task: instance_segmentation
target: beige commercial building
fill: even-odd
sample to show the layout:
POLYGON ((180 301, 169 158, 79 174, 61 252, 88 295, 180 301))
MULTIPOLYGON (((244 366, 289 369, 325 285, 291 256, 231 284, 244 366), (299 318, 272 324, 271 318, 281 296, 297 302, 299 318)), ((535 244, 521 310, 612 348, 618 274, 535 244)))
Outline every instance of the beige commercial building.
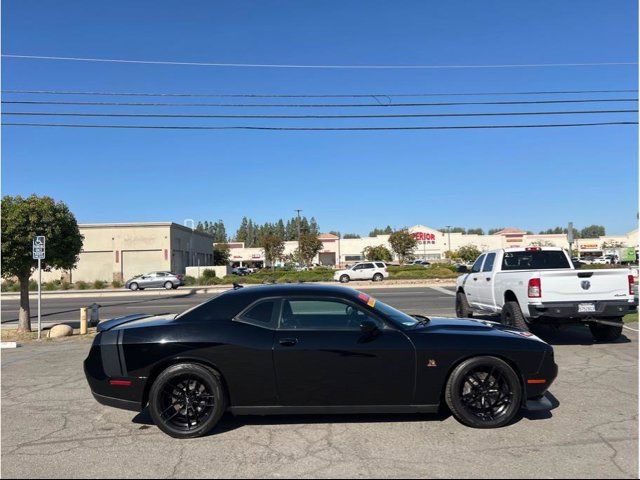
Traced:
MULTIPOLYGON (((515 228, 508 228, 491 235, 470 235, 459 233, 447 233, 422 225, 417 225, 407 229, 419 241, 413 255, 414 259, 439 260, 445 259, 445 252, 450 250, 454 251, 464 246, 472 245, 483 251, 501 248, 535 246, 555 246, 568 249, 569 245, 566 234, 529 234, 525 231, 515 228)), ((382 245, 390 249, 389 235, 383 235, 353 239, 341 239, 331 234, 322 234, 318 236, 324 247, 312 262, 316 264, 330 266, 341 266, 359 261, 364 259, 363 251, 366 247, 382 245)), ((599 256, 605 253, 608 245, 615 245, 633 247, 638 245, 638 229, 625 235, 600 237, 595 239, 578 239, 573 246, 581 256, 599 256)), ((264 265, 264 251, 260 248, 245 248, 243 243, 232 243, 231 248, 231 262, 240 265, 264 265)), ((294 252, 297 247, 297 241, 285 242, 285 256, 294 252)))
POLYGON ((52 271, 43 273, 43 281, 65 279, 73 282, 103 280, 109 282, 116 280, 125 281, 137 275, 154 271, 168 271, 184 274, 187 266, 208 265, 213 264, 213 236, 170 222, 151 222, 145 223, 79 224, 80 232, 84 237, 83 246, 76 268, 70 271, 52 271))

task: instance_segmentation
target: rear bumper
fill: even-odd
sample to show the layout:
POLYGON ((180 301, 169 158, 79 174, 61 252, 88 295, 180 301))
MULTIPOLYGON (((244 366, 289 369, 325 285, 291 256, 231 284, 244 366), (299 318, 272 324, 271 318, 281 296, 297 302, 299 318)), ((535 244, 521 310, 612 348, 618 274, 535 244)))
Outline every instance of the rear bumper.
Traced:
POLYGON ((101 404, 110 407, 132 411, 139 412, 143 409, 142 408, 141 403, 134 401, 121 399, 102 395, 92 392, 92 394, 96 401, 101 404))
POLYGON ((545 303, 532 305, 528 305, 529 317, 535 318, 574 319, 584 319, 596 317, 600 318, 605 317, 620 317, 630 313, 636 312, 638 306, 637 302, 629 302, 626 300, 608 300, 604 301, 582 302, 578 301, 545 303), (595 304, 595 312, 579 312, 579 305, 583 303, 591 303, 595 304))

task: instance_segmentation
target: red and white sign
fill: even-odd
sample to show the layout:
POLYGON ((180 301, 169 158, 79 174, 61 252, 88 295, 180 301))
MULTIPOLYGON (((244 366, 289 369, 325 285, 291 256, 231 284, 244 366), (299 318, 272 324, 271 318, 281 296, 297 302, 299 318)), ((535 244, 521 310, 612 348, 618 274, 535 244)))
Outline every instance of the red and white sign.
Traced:
POLYGON ((421 242, 425 242, 427 244, 435 244, 435 242, 436 238, 434 233, 422 232, 416 232, 412 233, 412 235, 415 239, 421 242))

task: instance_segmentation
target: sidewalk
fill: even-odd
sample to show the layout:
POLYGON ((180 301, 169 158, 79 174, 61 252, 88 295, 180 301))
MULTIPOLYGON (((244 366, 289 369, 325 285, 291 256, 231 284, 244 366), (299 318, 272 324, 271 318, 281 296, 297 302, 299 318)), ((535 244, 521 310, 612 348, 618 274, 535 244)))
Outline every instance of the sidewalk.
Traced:
MULTIPOLYGON (((210 286, 201 286, 181 287, 175 290, 155 289, 150 289, 142 291, 131 291, 127 289, 103 289, 69 290, 42 291, 42 298, 100 298, 120 296, 167 296, 218 293, 231 289, 233 285, 212 285, 210 286)), ((394 288, 414 288, 438 286, 443 287, 455 285, 455 279, 421 279, 407 280, 386 280, 382 282, 360 281, 354 281, 347 284, 341 284, 337 282, 305 282, 305 284, 330 285, 340 285, 355 288, 375 289, 394 288)), ((1 300, 16 300, 20 298, 20 292, 2 292, 0 296, 1 300)), ((247 284, 243 287, 261 286, 263 284, 247 284)), ((32 290, 29 297, 34 298, 38 293, 32 290)))

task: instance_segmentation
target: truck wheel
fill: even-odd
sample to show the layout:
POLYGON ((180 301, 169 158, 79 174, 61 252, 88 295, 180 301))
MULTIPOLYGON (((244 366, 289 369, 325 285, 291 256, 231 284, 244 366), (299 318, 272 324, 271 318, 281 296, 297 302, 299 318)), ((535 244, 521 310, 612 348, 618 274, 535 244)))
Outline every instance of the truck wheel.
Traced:
POLYGON ((597 323, 589 323, 590 330, 595 340, 609 342, 617 340, 622 335, 623 323, 621 316, 616 318, 610 318, 605 320, 609 322, 618 324, 620 325, 609 325, 597 323))
POLYGON ((473 312, 468 303, 466 296, 463 292, 458 292, 456 295, 456 301, 455 306, 456 316, 459 318, 470 318, 473 316, 473 312))
POLYGON ((528 331, 529 329, 521 309, 518 303, 514 301, 507 301, 502 308, 501 321, 504 325, 515 327, 524 331, 528 331))

